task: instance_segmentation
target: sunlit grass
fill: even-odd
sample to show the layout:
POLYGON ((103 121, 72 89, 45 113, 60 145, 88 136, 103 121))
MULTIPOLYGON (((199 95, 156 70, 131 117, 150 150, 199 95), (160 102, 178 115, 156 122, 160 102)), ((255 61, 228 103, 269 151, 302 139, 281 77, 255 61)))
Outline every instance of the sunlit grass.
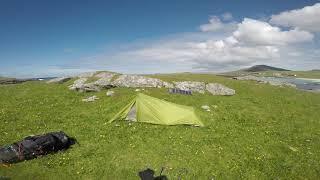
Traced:
POLYGON ((147 167, 155 169, 159 173, 161 167, 165 167, 164 173, 171 179, 177 179, 179 175, 184 179, 208 179, 214 177, 218 179, 273 179, 277 178, 288 179, 317 179, 320 175, 320 95, 288 88, 283 88, 246 81, 238 81, 212 75, 183 73, 185 74, 161 75, 155 76, 168 81, 191 80, 199 80, 207 82, 218 82, 236 90, 237 95, 228 97, 197 94, 190 96, 168 94, 165 89, 146 89, 144 93, 162 99, 176 103, 195 107, 197 113, 207 127, 201 128, 186 126, 166 126, 137 123, 129 124, 125 122, 106 123, 111 117, 135 95, 135 89, 119 88, 114 89, 116 95, 110 98, 105 95, 106 91, 95 93, 80 93, 68 90, 67 86, 70 82, 63 84, 48 84, 41 82, 28 82, 23 84, 0 86, 0 145, 9 144, 31 134, 40 134, 52 131, 63 130, 68 134, 77 138, 80 144, 64 152, 16 164, 10 167, 0 167, 0 176, 5 176, 17 179, 138 179, 137 172, 147 167), (101 98, 95 102, 89 103, 82 102, 81 99, 94 94, 101 98), (211 108, 212 112, 207 112, 201 109, 201 105, 216 105, 217 109, 211 108))

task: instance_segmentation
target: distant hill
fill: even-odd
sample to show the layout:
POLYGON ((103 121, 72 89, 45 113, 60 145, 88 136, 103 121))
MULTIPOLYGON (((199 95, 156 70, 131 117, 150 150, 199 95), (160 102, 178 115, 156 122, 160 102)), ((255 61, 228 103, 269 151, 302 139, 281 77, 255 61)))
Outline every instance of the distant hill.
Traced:
POLYGON ((264 75, 269 74, 273 72, 277 72, 281 73, 288 72, 288 73, 293 71, 281 68, 274 67, 266 65, 257 65, 247 68, 234 71, 226 72, 218 74, 216 75, 227 76, 227 77, 242 76, 252 74, 260 74, 264 75))
POLYGON ((54 78, 56 77, 52 77, 36 78, 31 78, 21 79, 6 77, 0 77, 0 85, 3 84, 15 84, 22 83, 28 81, 34 81, 49 80, 54 78))
POLYGON ((246 72, 254 72, 269 71, 291 71, 289 70, 280 68, 264 65, 256 65, 249 68, 241 70, 243 71, 246 72))
POLYGON ((14 78, 0 77, 0 84, 15 84, 20 83, 23 81, 14 78))

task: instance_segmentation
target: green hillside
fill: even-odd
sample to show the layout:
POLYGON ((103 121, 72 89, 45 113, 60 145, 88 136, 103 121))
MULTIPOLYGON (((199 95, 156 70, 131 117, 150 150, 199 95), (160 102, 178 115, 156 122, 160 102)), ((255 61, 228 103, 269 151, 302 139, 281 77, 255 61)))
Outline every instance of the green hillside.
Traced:
POLYGON ((145 94, 179 104, 193 106, 201 119, 206 124, 203 128, 187 126, 166 126, 137 123, 117 122, 110 124, 106 123, 131 99, 135 96, 136 92, 129 88, 115 88, 115 97, 106 97, 106 91, 95 93, 80 93, 68 90, 67 85, 72 82, 61 84, 47 84, 43 82, 28 82, 21 84, 0 86, 0 145, 9 144, 29 135, 62 130, 68 134, 77 138, 80 144, 66 151, 13 165, 9 167, 0 166, 0 177, 9 177, 13 179, 138 179, 137 172, 148 167, 155 169, 158 175, 161 167, 165 167, 164 174, 171 179, 225 179, 317 179, 320 175, 320 94, 256 83, 252 81, 238 81, 208 74, 198 74, 182 73, 184 74, 152 75, 166 81, 190 80, 221 83, 236 90, 236 96, 213 96, 209 94, 196 94, 189 96, 167 93, 166 89, 145 89, 145 94), (81 99, 93 95, 99 96, 99 100, 90 103, 82 102, 81 99), (209 113, 201 109, 201 105, 218 106, 209 113))

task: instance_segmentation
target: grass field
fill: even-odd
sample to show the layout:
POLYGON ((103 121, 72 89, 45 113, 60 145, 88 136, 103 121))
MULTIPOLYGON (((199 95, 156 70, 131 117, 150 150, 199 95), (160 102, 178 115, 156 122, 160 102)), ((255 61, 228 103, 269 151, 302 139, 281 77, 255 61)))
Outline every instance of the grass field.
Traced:
POLYGON ((187 126, 166 126, 137 123, 129 124, 125 122, 105 123, 136 94, 135 89, 121 88, 114 89, 116 95, 110 98, 105 95, 106 91, 95 93, 80 93, 68 90, 66 86, 72 82, 62 84, 47 84, 43 82, 29 82, 21 84, 0 86, 0 145, 9 144, 31 134, 41 134, 46 132, 63 130, 68 134, 77 138, 81 145, 75 145, 67 151, 16 164, 9 167, 0 167, 0 177, 10 177, 14 179, 138 179, 137 172, 148 167, 155 169, 158 175, 161 167, 165 167, 164 174, 171 179, 178 179, 179 175, 183 179, 319 179, 320 172, 320 94, 305 92, 294 89, 278 87, 246 81, 238 81, 212 75, 184 73, 186 74, 156 75, 161 79, 169 81, 178 80, 199 80, 207 82, 219 82, 236 90, 237 95, 229 97, 195 94, 191 96, 177 95, 169 95, 165 89, 146 89, 145 94, 176 103, 195 107, 198 115, 207 127, 200 128, 187 126), (80 100, 93 94, 97 95, 100 99, 95 102, 85 103, 80 100), (202 110, 201 105, 217 105, 218 108, 208 112, 202 110))

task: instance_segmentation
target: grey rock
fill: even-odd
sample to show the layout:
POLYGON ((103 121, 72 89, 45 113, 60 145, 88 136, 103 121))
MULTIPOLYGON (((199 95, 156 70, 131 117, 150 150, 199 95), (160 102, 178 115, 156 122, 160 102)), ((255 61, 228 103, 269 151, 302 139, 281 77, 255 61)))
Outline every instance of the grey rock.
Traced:
POLYGON ((211 108, 207 105, 202 105, 201 108, 205 110, 207 110, 211 108))
POLYGON ((94 86, 95 85, 101 88, 109 88, 113 87, 113 85, 111 81, 112 77, 110 78, 111 77, 107 78, 109 77, 103 77, 105 78, 101 78, 94 82, 94 86))
POLYGON ((93 83, 87 83, 83 85, 79 90, 81 92, 96 92, 100 91, 100 88, 96 85, 93 83))
POLYGON ((63 83, 71 79, 70 77, 60 77, 52 79, 48 81, 46 82, 48 83, 63 83))
POLYGON ((142 76, 136 75, 121 75, 112 83, 114 86, 121 87, 162 87, 163 85, 163 81, 159 80, 159 79, 142 76))
POLYGON ((108 90, 110 91, 107 91, 106 95, 109 96, 113 96, 114 95, 114 91, 108 90))
POLYGON ((233 95, 235 94, 235 90, 232 89, 225 86, 221 84, 215 83, 210 83, 206 85, 206 90, 208 91, 213 95, 233 95))
POLYGON ((201 106, 201 108, 209 112, 210 111, 211 111, 210 107, 208 105, 205 105, 201 106))
POLYGON ((100 91, 100 90, 99 86, 94 83, 95 82, 89 83, 85 83, 87 80, 87 78, 80 78, 78 79, 71 85, 69 87, 70 90, 75 90, 81 92, 96 92, 100 91))
POLYGON ((174 85, 172 83, 164 82, 163 81, 163 86, 166 88, 174 88, 174 85))
POLYGON ((93 96, 89 97, 81 100, 84 102, 92 102, 99 99, 97 96, 93 96))
POLYGON ((87 80, 87 78, 80 78, 76 80, 75 80, 73 84, 69 86, 69 89, 72 90, 79 90, 84 88, 84 85, 87 80))
POLYGON ((180 82, 174 82, 176 88, 181 90, 190 91, 194 92, 205 93, 206 86, 204 82, 188 81, 184 81, 180 82))

